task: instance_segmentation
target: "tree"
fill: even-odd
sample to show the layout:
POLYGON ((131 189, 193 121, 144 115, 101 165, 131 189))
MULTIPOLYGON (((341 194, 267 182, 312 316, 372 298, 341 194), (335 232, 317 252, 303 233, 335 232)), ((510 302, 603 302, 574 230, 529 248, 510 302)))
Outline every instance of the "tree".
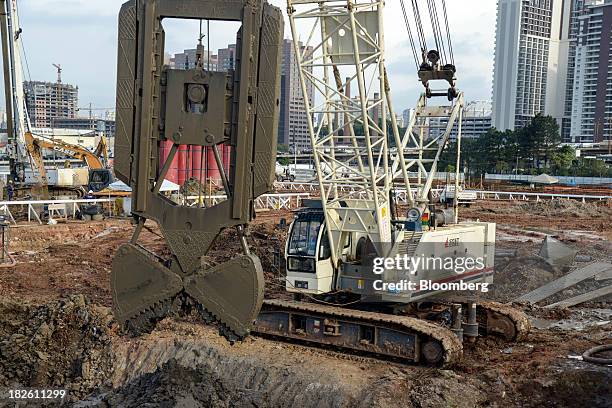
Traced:
POLYGON ((519 146, 523 157, 529 159, 528 167, 540 168, 548 165, 548 162, 554 150, 558 148, 561 142, 559 127, 555 119, 550 116, 545 116, 541 114, 537 114, 528 125, 519 130, 519 146))
POLYGON ((586 177, 605 177, 611 174, 612 170, 604 161, 590 158, 581 158, 575 161, 573 168, 577 176, 586 177))
POLYGON ((551 160, 551 168, 554 173, 558 175, 568 175, 570 167, 576 158, 576 153, 575 149, 570 146, 563 146, 552 153, 551 160))

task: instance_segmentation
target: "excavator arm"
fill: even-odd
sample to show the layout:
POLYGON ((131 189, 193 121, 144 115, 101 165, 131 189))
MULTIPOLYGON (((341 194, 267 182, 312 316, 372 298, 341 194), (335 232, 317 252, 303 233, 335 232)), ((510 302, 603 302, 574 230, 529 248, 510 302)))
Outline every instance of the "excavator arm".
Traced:
POLYGON ((109 159, 108 154, 108 141, 106 137, 107 136, 101 135, 100 140, 93 153, 95 157, 99 158, 102 157, 104 166, 107 166, 108 164, 109 159))
POLYGON ((116 318, 125 328, 136 334, 151 330, 156 322, 175 310, 198 309, 206 321, 217 321, 227 339, 234 340, 247 336, 263 302, 263 272, 259 259, 249 251, 243 229, 254 217, 253 201, 260 195, 272 189, 275 174, 276 136, 279 114, 280 74, 283 19, 280 10, 261 0, 212 0, 208 1, 132 0, 123 5, 119 18, 117 93, 117 133, 115 141, 115 170, 117 177, 132 187, 132 211, 136 226, 132 240, 120 248, 114 260, 112 274, 113 310, 116 318), (237 35, 236 69, 228 72, 207 71, 201 63, 193 69, 181 70, 171 69, 163 64, 165 35, 163 25, 164 18, 233 21, 243 23, 237 35), (228 200, 211 207, 200 208, 177 205, 160 194, 160 188, 178 150, 209 147, 214 152, 228 200), (224 263, 209 267, 203 260, 218 236, 225 228, 236 228, 244 252, 224 263), (147 219, 158 223, 172 256, 164 259, 139 245, 138 239, 147 219), (219 145, 231 146, 232 155, 229 174, 220 161, 219 145), (169 141, 172 147, 164 163, 160 158, 160 145, 169 141))
POLYGON ((25 132, 24 136, 25 140, 27 154, 28 154, 32 161, 34 166, 38 169, 39 175, 39 181, 41 185, 47 185, 47 176, 42 153, 42 149, 39 143, 33 136, 30 132, 25 132))
POLYGON ((26 132, 25 137, 26 145, 26 149, 38 169, 40 174, 46 177, 46 172, 44 167, 42 153, 43 149, 51 150, 84 162, 91 170, 97 170, 105 168, 99 157, 97 152, 92 153, 85 148, 80 146, 74 145, 60 141, 54 141, 42 138, 35 138, 30 132, 26 132))

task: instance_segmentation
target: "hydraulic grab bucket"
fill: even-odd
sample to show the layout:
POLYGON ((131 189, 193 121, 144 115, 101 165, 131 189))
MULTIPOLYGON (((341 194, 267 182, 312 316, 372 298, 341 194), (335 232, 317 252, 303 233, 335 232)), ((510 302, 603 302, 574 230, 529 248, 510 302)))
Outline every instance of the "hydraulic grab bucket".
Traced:
POLYGON ((113 264, 112 275, 113 309, 117 320, 135 334, 151 330, 156 322, 179 309, 197 309, 207 322, 217 322, 228 339, 235 340, 247 336, 262 304, 264 279, 260 260, 249 252, 244 229, 254 216, 253 200, 272 189, 275 174, 276 136, 279 114, 280 74, 283 20, 280 10, 261 0, 221 1, 132 0, 123 5, 119 18, 117 101, 117 133, 115 145, 115 169, 117 177, 132 187, 132 211, 136 226, 132 240, 120 248, 113 264), (202 57, 204 52, 202 44, 198 45, 198 60, 194 69, 172 69, 163 65, 164 47, 163 18, 237 21, 242 23, 236 42, 236 68, 227 72, 208 71, 202 57), (196 206, 178 205, 159 192, 177 151, 186 146, 190 150, 202 151, 204 147, 213 149, 227 200, 214 205, 204 206, 200 197, 196 206), (230 226, 236 228, 244 251, 227 262, 211 266, 203 261, 219 234, 230 226), (163 258, 140 245, 137 239, 149 218, 159 225, 171 255, 163 258), (220 161, 219 146, 230 146, 232 157, 228 173, 220 161), (160 163, 160 144, 172 144, 168 157, 160 163))

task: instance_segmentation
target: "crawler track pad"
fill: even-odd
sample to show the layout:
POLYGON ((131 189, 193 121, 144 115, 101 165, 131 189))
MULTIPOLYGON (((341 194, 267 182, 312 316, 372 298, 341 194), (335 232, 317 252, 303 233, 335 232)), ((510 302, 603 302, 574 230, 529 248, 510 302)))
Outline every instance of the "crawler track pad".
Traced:
POLYGON ((239 338, 247 337, 263 303, 264 279, 262 267, 258 258, 253 255, 244 255, 206 270, 200 269, 197 273, 185 278, 185 291, 209 313, 217 320, 221 322, 239 338))
POLYGON ((152 308, 157 304, 172 298, 178 294, 183 288, 183 283, 181 277, 162 265, 158 260, 142 249, 132 244, 124 244, 119 250, 113 262, 112 268, 111 285, 113 300, 113 312, 116 319, 123 324, 152 308))

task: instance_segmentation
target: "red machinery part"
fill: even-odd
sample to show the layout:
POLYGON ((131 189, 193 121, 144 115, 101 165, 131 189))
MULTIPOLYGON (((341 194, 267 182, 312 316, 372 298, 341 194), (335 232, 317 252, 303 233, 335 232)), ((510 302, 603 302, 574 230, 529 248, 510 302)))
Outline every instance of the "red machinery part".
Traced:
MULTIPOLYGON (((216 161, 213 149, 210 147, 205 147, 180 145, 173 161, 169 169, 165 179, 182 186, 185 182, 191 178, 198 179, 203 183, 211 181, 220 185, 221 178, 221 174, 216 161), (202 149, 204 149, 204 153, 202 156, 202 149)), ((218 147, 221 158, 226 174, 229 174, 231 158, 231 147, 226 145, 219 145, 218 147)), ((160 168, 166 163, 173 142, 167 141, 160 144, 160 168)))

